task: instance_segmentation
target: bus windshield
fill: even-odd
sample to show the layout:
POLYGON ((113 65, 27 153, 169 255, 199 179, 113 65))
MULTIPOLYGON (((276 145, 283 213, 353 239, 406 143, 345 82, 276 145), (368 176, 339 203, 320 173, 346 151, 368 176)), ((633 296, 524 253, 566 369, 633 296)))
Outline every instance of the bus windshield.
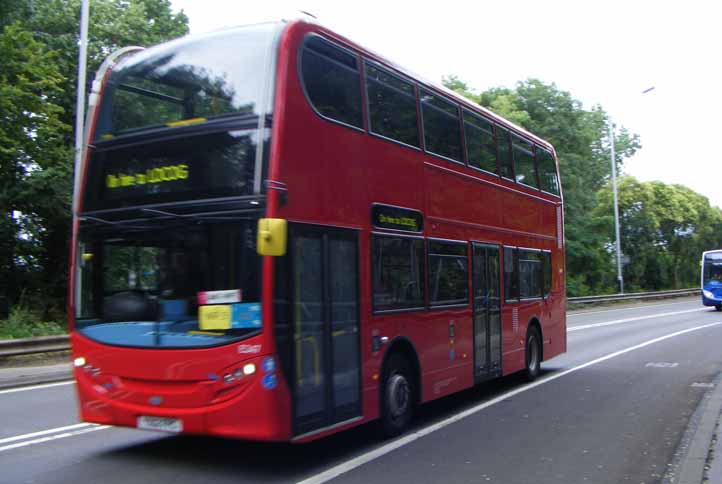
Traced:
POLYGON ((223 344, 257 334, 261 327, 260 293, 261 275, 261 259, 256 252, 256 219, 248 219, 219 222, 211 220, 204 222, 170 221, 149 229, 113 226, 109 229, 101 224, 84 223, 81 229, 81 242, 78 249, 77 326, 80 332, 94 340, 109 344, 138 347, 199 347, 223 344))
POLYGON ((708 287, 716 287, 722 289, 722 252, 718 252, 714 253, 709 253, 705 255, 703 263, 703 286, 706 290, 708 287))
POLYGON ((112 139, 120 135, 127 135, 142 129, 176 127, 205 122, 213 118, 235 115, 268 113, 270 104, 264 90, 270 84, 268 65, 271 48, 278 25, 269 23, 235 29, 192 39, 181 39, 134 55, 114 69, 105 87, 95 134, 96 141, 112 139))

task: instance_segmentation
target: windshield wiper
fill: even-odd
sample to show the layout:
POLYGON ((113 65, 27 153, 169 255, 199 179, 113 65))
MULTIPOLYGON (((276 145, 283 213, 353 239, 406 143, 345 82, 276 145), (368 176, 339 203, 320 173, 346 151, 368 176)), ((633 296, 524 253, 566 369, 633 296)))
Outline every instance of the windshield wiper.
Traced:
POLYGON ((155 214, 176 219, 181 219, 201 221, 236 221, 240 219, 238 217, 222 216, 211 216, 199 214, 179 214, 156 209, 143 208, 139 211, 147 213, 155 214))
POLYGON ((103 219, 98 217, 84 215, 79 217, 80 222, 88 221, 101 223, 113 227, 132 228, 142 229, 145 230, 153 227, 139 225, 126 221, 111 221, 103 219))

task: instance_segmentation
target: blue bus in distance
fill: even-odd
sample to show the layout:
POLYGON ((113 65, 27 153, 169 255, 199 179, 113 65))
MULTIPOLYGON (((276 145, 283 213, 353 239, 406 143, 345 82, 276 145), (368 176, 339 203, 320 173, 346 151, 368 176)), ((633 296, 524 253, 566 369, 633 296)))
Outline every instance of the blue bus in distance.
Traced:
POLYGON ((703 252, 701 264, 701 279, 702 299, 704 306, 714 306, 717 311, 722 311, 722 249, 703 252))

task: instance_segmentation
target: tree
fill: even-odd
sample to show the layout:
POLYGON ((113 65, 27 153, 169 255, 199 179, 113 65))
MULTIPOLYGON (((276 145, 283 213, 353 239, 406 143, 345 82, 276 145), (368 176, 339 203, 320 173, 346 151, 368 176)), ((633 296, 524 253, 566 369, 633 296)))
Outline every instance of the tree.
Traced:
POLYGON ((39 252, 37 248, 38 237, 42 237, 42 230, 34 230, 36 219, 45 209, 67 211, 68 185, 54 186, 52 178, 66 179, 67 166, 63 161, 70 155, 63 141, 71 127, 62 121, 63 109, 51 101, 61 93, 64 78, 55 64, 56 56, 49 52, 26 31, 17 24, 5 26, 0 37, 0 204, 2 217, 0 221, 0 268, 3 284, 0 288, 0 296, 6 303, 18 297, 20 281, 27 279, 27 275, 37 269, 39 252))
MULTIPOLYGON (((659 182, 641 182, 629 176, 620 178, 618 186, 622 252, 630 258, 630 263, 624 267, 625 282, 632 289, 658 290, 696 286, 699 276, 699 262, 702 251, 722 247, 722 211, 715 207, 711 207, 707 198, 682 185, 670 185, 659 182)), ((598 214, 612 210, 612 188, 608 184, 599 191, 600 205, 594 210, 598 214)))
MULTIPOLYGON (((65 295, 71 214, 70 207, 73 166, 73 134, 70 128, 74 124, 76 95, 80 0, 8 0, 0 6, 0 26, 6 18, 17 20, 24 31, 21 42, 32 41, 32 48, 23 50, 17 41, 12 47, 25 53, 0 60, 1 89, 16 88, 16 80, 8 78, 18 69, 17 79, 27 74, 35 75, 34 92, 44 91, 34 98, 39 102, 33 105, 9 95, 3 95, 0 114, 6 126, 24 116, 36 123, 46 121, 56 127, 25 131, 25 149, 10 151, 3 142, 3 168, 8 163, 17 169, 8 169, 14 177, 3 177, 3 183, 19 182, 12 191, 2 191, 4 220, 0 233, 0 244, 3 248, 0 280, 15 280, 11 275, 18 270, 17 249, 23 247, 32 253, 31 261, 45 299, 54 300, 59 306, 65 295), (52 85, 39 83, 40 77, 52 81, 52 85), (13 211, 23 214, 21 218, 12 218, 13 211), (42 114, 41 108, 52 112, 52 116, 42 114)), ((91 5, 88 50, 88 72, 90 78, 108 54, 121 47, 132 45, 148 46, 187 34, 189 21, 183 12, 173 13, 169 0, 92 0, 91 5)), ((13 31, 10 36, 17 39, 18 31, 13 31)), ((7 294, 12 301, 18 294, 7 294)))

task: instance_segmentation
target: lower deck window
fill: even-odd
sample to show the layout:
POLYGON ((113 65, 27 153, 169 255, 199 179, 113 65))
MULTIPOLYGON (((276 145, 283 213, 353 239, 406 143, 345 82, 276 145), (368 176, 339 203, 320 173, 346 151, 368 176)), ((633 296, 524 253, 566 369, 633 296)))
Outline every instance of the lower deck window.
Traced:
POLYGON ((383 311, 416 308, 424 307, 424 266, 423 262, 424 244, 422 239, 418 238, 386 236, 375 235, 373 239, 372 259, 373 269, 373 305, 374 311, 383 311))
POLYGON ((468 298, 467 244, 461 243, 430 241, 428 250, 430 306, 467 304, 468 298))

